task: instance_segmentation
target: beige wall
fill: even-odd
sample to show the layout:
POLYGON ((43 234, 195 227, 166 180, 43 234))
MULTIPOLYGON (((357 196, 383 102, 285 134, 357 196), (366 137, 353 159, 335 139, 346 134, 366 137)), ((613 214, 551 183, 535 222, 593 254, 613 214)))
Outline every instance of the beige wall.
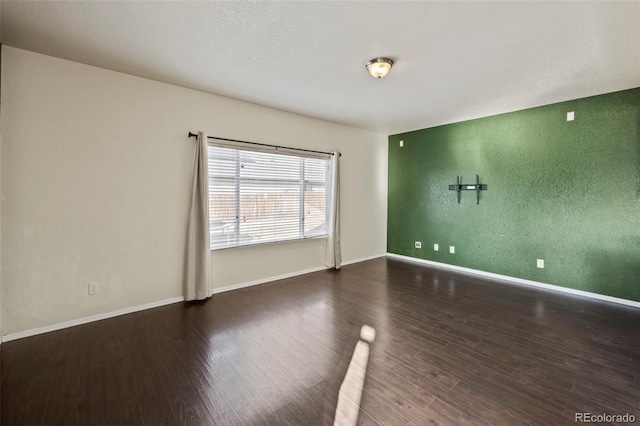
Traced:
MULTIPOLYGON (((2 158, 1 160, 2 146, 2 142, 1 138, 2 132, 1 118, 0 121, 0 242, 1 240, 1 223, 2 225, 1 216, 2 218, 1 207, 2 192, 1 177, 2 175, 1 170, 2 158)), ((1 251, 1 243, 0 246, 0 336, 2 329, 2 289, 2 267, 1 258, 2 260, 1 251)), ((3 47, 0 43, 0 118, 2 109, 1 106, 1 77, 2 73, 1 69, 2 47, 3 47)), ((0 338, 0 345, 2 342, 0 338)))
MULTIPOLYGON (((182 296, 182 268, 195 141, 186 137, 188 131, 202 130, 215 135, 312 149, 341 151, 343 259, 349 261, 386 253, 386 205, 387 159, 386 136, 226 98, 41 55, 5 46, 2 53, 2 114, 1 203, 2 330, 5 335, 175 297, 182 296), (87 285, 94 281, 100 282, 100 294, 88 297, 87 285)), ((213 251, 214 287, 219 288, 323 266, 324 239, 213 251)))

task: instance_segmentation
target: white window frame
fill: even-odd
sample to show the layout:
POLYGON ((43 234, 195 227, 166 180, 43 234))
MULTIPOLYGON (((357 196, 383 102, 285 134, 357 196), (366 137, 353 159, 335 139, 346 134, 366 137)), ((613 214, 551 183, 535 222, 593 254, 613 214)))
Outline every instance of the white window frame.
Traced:
MULTIPOLYGON (((332 190, 330 186, 330 172, 331 162, 329 161, 331 154, 309 153, 286 148, 270 149, 260 147, 256 148, 242 144, 230 143, 208 142, 208 157, 212 148, 223 148, 235 150, 236 160, 233 182, 235 187, 235 220, 233 224, 233 236, 226 245, 220 245, 214 241, 214 230, 210 229, 211 238, 210 247, 212 251, 238 247, 287 242, 321 238, 326 238, 328 234, 329 206, 330 194, 332 190), (290 182, 297 182, 300 193, 300 205, 298 219, 298 236, 279 239, 263 241, 242 242, 240 213, 241 189, 242 180, 240 176, 241 165, 240 158, 243 151, 249 153, 265 153, 277 155, 285 155, 300 160, 300 169, 299 178, 290 182), (324 206, 324 228, 323 233, 305 235, 305 198, 304 194, 309 181, 305 181, 305 159, 316 159, 324 160, 326 165, 324 180, 325 195, 324 206)), ((209 183, 215 174, 211 169, 211 162, 209 162, 209 183)), ((211 188, 208 192, 211 199, 211 188)), ((211 208, 211 200, 207 207, 211 208)), ((210 224, 212 219, 209 214, 210 224)))

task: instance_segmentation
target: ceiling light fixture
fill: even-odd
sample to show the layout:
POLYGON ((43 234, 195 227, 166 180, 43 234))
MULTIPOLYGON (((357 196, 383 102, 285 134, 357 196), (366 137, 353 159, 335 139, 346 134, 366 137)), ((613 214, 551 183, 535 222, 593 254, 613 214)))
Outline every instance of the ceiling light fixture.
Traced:
POLYGON ((368 71, 373 77, 377 78, 381 78, 385 76, 390 70, 394 63, 391 59, 384 57, 379 57, 371 60, 367 63, 366 67, 368 71))

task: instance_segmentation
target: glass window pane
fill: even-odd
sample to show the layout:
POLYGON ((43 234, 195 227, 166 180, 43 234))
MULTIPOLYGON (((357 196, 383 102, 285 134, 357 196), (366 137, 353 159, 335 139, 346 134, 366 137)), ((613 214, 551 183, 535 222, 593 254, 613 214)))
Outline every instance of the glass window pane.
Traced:
POLYGON ((325 190, 328 163, 326 159, 307 158, 277 154, 210 146, 208 151, 209 167, 209 213, 212 249, 326 235, 325 190))

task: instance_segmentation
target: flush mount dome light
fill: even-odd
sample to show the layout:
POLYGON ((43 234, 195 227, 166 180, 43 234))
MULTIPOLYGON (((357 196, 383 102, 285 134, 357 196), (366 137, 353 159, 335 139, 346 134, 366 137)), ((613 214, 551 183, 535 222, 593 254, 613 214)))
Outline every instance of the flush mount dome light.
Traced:
POLYGON ((383 57, 379 57, 371 60, 367 63, 366 67, 368 71, 373 77, 377 78, 381 78, 385 76, 389 71, 394 63, 391 59, 383 57))

